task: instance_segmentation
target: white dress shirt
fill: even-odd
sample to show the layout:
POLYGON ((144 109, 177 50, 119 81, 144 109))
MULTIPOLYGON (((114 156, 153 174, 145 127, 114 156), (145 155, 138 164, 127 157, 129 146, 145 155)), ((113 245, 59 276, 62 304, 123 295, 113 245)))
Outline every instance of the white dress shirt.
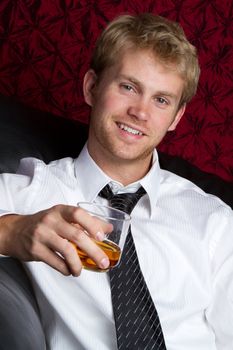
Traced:
MULTIPOLYGON (((233 350, 233 211, 217 197, 205 193, 191 182, 160 168, 155 151, 153 166, 147 175, 138 183, 123 188, 121 184, 113 181, 90 158, 86 145, 77 159, 67 158, 52 162, 48 166, 39 160, 29 158, 22 160, 17 174, 5 174, 0 176, 0 206, 3 211, 25 214, 33 213, 60 203, 74 205, 79 201, 103 201, 98 195, 99 191, 110 182, 114 192, 135 191, 139 185, 143 186, 147 193, 138 203, 132 213, 132 231, 141 268, 158 312, 168 350, 233 350)), ((48 349, 57 350, 117 350, 110 289, 108 274, 83 270, 80 277, 65 277, 42 262, 31 262, 26 264, 33 283, 41 311, 43 324, 48 342, 48 349)))

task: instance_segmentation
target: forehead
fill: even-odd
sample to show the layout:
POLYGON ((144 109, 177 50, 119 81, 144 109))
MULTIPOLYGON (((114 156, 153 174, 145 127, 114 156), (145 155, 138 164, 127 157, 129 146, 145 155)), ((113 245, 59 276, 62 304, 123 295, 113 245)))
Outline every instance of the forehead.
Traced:
POLYGON ((152 52, 148 50, 143 50, 137 49, 135 50, 127 50, 124 54, 120 55, 118 60, 115 65, 115 68, 131 70, 136 72, 142 70, 145 72, 153 72, 160 73, 165 75, 170 74, 175 76, 179 79, 181 79, 181 76, 178 71, 176 63, 170 63, 164 62, 160 59, 152 52))
POLYGON ((133 81, 137 82, 145 89, 151 89, 151 91, 156 93, 157 90, 166 91, 170 92, 177 95, 179 97, 181 96, 184 86, 184 81, 179 73, 175 64, 163 64, 156 56, 153 52, 146 50, 129 50, 122 54, 114 65, 106 69, 104 74, 107 79, 119 80, 124 77, 125 78, 129 77, 133 81))

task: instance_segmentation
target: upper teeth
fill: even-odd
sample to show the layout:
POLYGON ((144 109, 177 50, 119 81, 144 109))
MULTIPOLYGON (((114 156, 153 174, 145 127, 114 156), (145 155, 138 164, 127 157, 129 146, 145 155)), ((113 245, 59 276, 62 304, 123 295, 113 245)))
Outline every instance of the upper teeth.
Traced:
POLYGON ((119 126, 121 129, 126 131, 135 135, 142 135, 142 132, 141 132, 137 130, 127 126, 123 124, 119 124, 119 126))

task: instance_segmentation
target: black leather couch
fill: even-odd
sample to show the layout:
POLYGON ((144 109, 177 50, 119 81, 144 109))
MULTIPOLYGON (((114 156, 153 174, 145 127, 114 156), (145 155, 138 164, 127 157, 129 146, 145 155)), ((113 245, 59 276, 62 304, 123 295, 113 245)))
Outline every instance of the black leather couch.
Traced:
MULTIPOLYGON (((0 96, 0 172, 15 172, 21 158, 28 156, 33 156, 42 159, 46 162, 67 156, 76 157, 79 153, 87 138, 88 129, 87 125, 29 108, 11 99, 0 96)), ((33 290, 21 265, 16 259, 10 258, 1 258, 0 261, 0 349, 9 350, 45 349, 46 345, 43 336, 43 331, 40 322, 39 312, 34 297, 33 290), (19 322, 16 330, 9 320, 13 319, 16 313, 22 315, 22 320, 27 322, 19 322), (9 276, 9 283, 14 283, 14 292, 9 295, 6 276, 9 276), (1 276, 4 276, 4 284, 1 279, 1 276)), ((160 152, 160 162, 162 167, 189 179, 201 187, 207 192, 217 195, 233 208, 233 184, 228 183, 213 175, 207 174, 201 171, 187 162, 177 157, 172 157, 160 152)), ((1 206, 1 196, 0 198, 0 208, 1 206)))

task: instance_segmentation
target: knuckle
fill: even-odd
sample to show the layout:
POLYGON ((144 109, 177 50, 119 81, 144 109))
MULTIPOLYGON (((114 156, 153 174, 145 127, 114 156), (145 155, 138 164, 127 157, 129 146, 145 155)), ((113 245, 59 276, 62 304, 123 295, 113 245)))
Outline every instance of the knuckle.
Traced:
POLYGON ((73 210, 73 217, 76 218, 74 219, 78 221, 80 217, 81 216, 85 214, 85 212, 82 208, 78 207, 75 207, 73 210))
POLYGON ((57 204, 51 207, 51 211, 59 211, 57 212, 61 211, 62 207, 63 209, 63 205, 61 204, 57 204))
POLYGON ((112 224, 111 224, 104 220, 96 217, 93 217, 93 225, 97 231, 110 232, 112 227, 112 224))
POLYGON ((75 249, 74 244, 70 243, 72 242, 67 241, 64 246, 64 251, 65 249, 66 254, 70 255, 76 253, 75 249))
POLYGON ((41 220, 42 224, 47 225, 45 226, 49 226, 51 225, 56 221, 55 218, 54 214, 52 212, 48 211, 49 212, 46 212, 43 216, 41 220))
POLYGON ((71 241, 77 241, 77 238, 79 234, 78 235, 79 230, 74 230, 76 231, 69 232, 69 241, 73 242, 71 241))
POLYGON ((63 239, 62 250, 61 248, 62 252, 62 255, 65 257, 69 256, 73 254, 74 254, 74 252, 76 253, 74 244, 65 239, 63 239))
POLYGON ((82 208, 78 206, 74 208, 74 213, 81 213, 85 212, 83 208, 82 210, 82 208))
POLYGON ((82 271, 82 264, 77 252, 77 248, 75 244, 66 240, 64 240, 63 252, 62 254, 64 257, 66 261, 66 263, 69 267, 69 271, 71 272, 73 276, 80 276, 80 275, 82 271))
POLYGON ((81 243, 86 240, 87 236, 87 232, 86 234, 83 230, 78 229, 80 230, 76 230, 76 232, 71 235, 73 236, 71 240, 75 241, 76 242, 81 243))
POLYGON ((40 224, 37 224, 34 228, 33 233, 32 231, 31 244, 34 245, 35 243, 35 241, 39 241, 41 239, 42 233, 41 227, 40 224))

